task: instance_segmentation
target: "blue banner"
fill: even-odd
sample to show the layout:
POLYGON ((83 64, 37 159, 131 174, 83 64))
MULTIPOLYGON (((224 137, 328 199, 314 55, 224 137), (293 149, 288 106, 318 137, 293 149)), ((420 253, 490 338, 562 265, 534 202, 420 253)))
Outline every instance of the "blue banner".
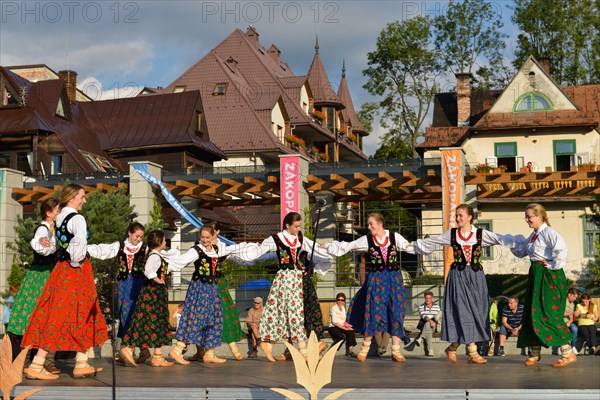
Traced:
MULTIPOLYGON (((132 164, 133 168, 150 183, 159 186, 164 197, 169 203, 180 215, 198 229, 204 224, 181 204, 179 200, 173 195, 161 181, 149 173, 147 164, 132 164)), ((228 245, 232 245, 236 243, 219 235, 219 240, 228 245)))

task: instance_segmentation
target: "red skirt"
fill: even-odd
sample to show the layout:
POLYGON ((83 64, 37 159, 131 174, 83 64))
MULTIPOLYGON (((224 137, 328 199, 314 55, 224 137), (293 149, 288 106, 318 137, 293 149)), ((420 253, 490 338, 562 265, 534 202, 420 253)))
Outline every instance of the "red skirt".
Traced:
POLYGON ((91 264, 87 258, 80 268, 73 268, 67 261, 57 263, 49 277, 43 292, 32 315, 22 340, 22 347, 29 345, 49 351, 65 350, 84 352, 95 346, 102 346, 108 339, 107 325, 100 308, 91 264))

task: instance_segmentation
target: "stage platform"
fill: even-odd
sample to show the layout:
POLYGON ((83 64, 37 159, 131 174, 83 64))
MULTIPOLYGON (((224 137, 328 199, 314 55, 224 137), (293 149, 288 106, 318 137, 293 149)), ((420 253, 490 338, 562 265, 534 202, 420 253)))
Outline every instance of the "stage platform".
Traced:
MULTIPOLYGON (((339 400, 420 399, 459 399, 463 400, 490 399, 596 400, 600 399, 600 356, 579 356, 577 363, 564 368, 551 368, 550 363, 556 360, 556 356, 544 356, 541 362, 532 368, 524 366, 525 357, 512 355, 504 357, 489 357, 486 365, 467 364, 467 356, 459 356, 458 364, 452 364, 444 358, 411 357, 403 364, 393 363, 389 357, 367 359, 366 363, 360 363, 354 358, 336 357, 333 367, 332 382, 319 392, 319 399, 324 399, 329 394, 341 389, 355 389, 341 396, 339 400)), ((175 399, 280 400, 285 398, 268 388, 283 388, 291 390, 308 399, 308 392, 297 383, 292 361, 271 363, 264 358, 238 360, 229 359, 226 364, 219 365, 194 362, 187 366, 176 365, 169 368, 154 368, 148 365, 141 365, 137 368, 117 366, 117 399, 175 399)), ((69 375, 72 370, 73 360, 59 360, 59 367, 68 372, 55 381, 34 381, 25 379, 13 392, 13 397, 36 386, 45 389, 31 396, 29 400, 46 399, 108 400, 112 398, 112 376, 110 359, 91 360, 96 367, 104 367, 104 371, 95 378, 76 380, 69 375)))

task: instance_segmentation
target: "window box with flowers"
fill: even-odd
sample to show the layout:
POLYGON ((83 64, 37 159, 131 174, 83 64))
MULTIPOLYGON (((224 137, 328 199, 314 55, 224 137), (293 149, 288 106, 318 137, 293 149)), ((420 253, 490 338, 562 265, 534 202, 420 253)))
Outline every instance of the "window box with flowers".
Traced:
POLYGON ((313 110, 311 113, 312 117, 321 122, 325 120, 325 114, 322 112, 318 110, 313 110))
POLYGON ((295 145, 299 147, 305 147, 306 145, 305 141, 302 139, 296 136, 292 135, 285 135, 285 141, 293 145, 295 145))
POLYGON ((481 163, 476 166, 475 167, 475 171, 476 171, 481 174, 491 174, 493 170, 495 168, 487 163, 481 163))
POLYGON ((319 153, 319 151, 317 147, 316 146, 312 146, 310 149, 310 153, 314 155, 318 155, 319 153))
POLYGON ((318 156, 321 160, 325 162, 329 162, 329 155, 325 153, 319 153, 318 156))
POLYGON ((358 144, 358 139, 356 135, 352 133, 348 133, 347 136, 350 140, 356 144, 358 144))
POLYGON ((578 165, 578 171, 596 171, 597 165, 596 167, 596 163, 593 161, 592 161, 588 163, 582 163, 578 165))
POLYGON ((339 128, 338 130, 338 134, 341 135, 347 135, 347 131, 343 128, 339 128))

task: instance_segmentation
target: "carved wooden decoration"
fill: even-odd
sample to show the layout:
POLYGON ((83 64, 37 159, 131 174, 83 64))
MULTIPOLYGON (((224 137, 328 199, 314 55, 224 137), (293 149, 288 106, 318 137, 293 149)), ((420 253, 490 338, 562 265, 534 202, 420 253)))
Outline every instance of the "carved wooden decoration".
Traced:
MULTIPOLYGON (((14 362, 12 360, 12 347, 8 335, 4 335, 1 351, 2 355, 0 365, 0 390, 2 391, 4 400, 11 400, 11 392, 14 387, 22 382, 24 361, 31 346, 28 346, 20 352, 14 362)), ((13 400, 24 400, 33 394, 43 390, 43 388, 36 388, 23 392, 13 400)))

